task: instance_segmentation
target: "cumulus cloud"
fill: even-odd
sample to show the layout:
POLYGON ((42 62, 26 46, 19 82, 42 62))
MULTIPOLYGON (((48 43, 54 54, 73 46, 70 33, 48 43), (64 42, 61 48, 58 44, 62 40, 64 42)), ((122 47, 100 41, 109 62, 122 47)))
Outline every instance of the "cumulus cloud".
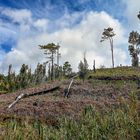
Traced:
POLYGON ((134 0, 136 1, 132 0, 123 0, 123 2, 124 2, 126 6, 126 10, 125 15, 127 17, 130 30, 136 30, 140 28, 140 22, 137 17, 138 13, 140 10, 140 0, 134 0))
MULTIPOLYGON (((38 62, 44 62, 47 60, 43 54, 43 50, 39 50, 38 44, 45 44, 53 42, 56 43, 60 43, 61 49, 60 48, 61 56, 61 63, 62 65, 65 61, 69 61, 71 63, 74 70, 77 71, 78 64, 83 58, 83 54, 85 50, 86 52, 87 60, 89 64, 90 68, 92 68, 94 58, 96 61, 96 66, 104 65, 107 67, 111 67, 111 54, 109 42, 100 43, 101 35, 104 28, 113 27, 116 34, 114 38, 114 46, 115 64, 116 66, 120 64, 127 65, 127 55, 124 49, 120 47, 127 45, 126 44, 125 31, 121 24, 118 20, 114 19, 109 15, 105 12, 99 12, 75 13, 72 15, 65 14, 61 19, 56 21, 53 25, 58 26, 60 22, 60 29, 54 31, 50 33, 48 31, 51 22, 47 19, 41 19, 33 20, 30 13, 27 12, 26 17, 31 19, 29 21, 30 26, 38 28, 35 33, 29 36, 24 36, 25 33, 20 29, 20 34, 23 34, 23 36, 20 36, 17 42, 17 44, 13 49, 13 50, 5 55, 4 59, 1 64, 1 69, 2 67, 5 71, 9 64, 13 64, 13 65, 17 70, 24 62, 34 68, 38 62), (67 23, 72 22, 72 27, 67 23)), ((23 18, 18 21, 26 20, 25 15, 23 18)), ((28 33, 32 32, 31 28, 28 33)))

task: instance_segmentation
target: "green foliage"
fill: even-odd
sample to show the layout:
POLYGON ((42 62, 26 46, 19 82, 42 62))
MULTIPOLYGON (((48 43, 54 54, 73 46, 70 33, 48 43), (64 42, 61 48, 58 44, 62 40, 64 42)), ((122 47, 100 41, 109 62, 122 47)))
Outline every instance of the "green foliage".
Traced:
POLYGON ((50 60, 46 62, 52 61, 51 62, 51 71, 50 69, 51 74, 50 77, 51 75, 51 80, 55 79, 54 78, 54 62, 55 56, 54 56, 57 52, 57 58, 58 60, 60 53, 59 55, 59 50, 60 46, 58 45, 53 44, 55 43, 50 43, 46 45, 39 45, 40 49, 42 49, 46 52, 43 54, 46 54, 48 59, 50 60))
POLYGON ((51 53, 56 53, 56 49, 57 50, 59 46, 54 44, 55 43, 50 43, 46 45, 39 45, 40 47, 40 49, 44 49, 45 50, 45 54, 48 53, 46 54, 50 53, 53 54, 51 53))
POLYGON ((133 45, 137 45, 136 46, 138 45, 140 35, 139 34, 137 31, 132 31, 131 33, 130 31, 129 38, 128 42, 133 45))
POLYGON ((0 91, 6 90, 5 80, 5 76, 1 74, 0 75, 0 91))
POLYGON ((78 67, 79 71, 79 76, 81 80, 82 78, 84 82, 85 78, 86 74, 87 76, 88 70, 88 64, 86 59, 84 55, 83 63, 81 60, 78 67))
POLYGON ((28 67, 28 65, 23 64, 20 69, 19 74, 16 75, 14 71, 13 73, 12 66, 13 65, 9 65, 8 72, 7 76, 1 75, 0 76, 0 93, 5 93, 14 91, 20 89, 28 87, 36 84, 40 84, 45 81, 46 81, 46 65, 44 64, 38 64, 36 69, 34 73, 32 73, 31 68, 28 67))
POLYGON ((140 52, 140 48, 138 47, 140 44, 140 36, 138 32, 136 31, 134 32, 133 30, 129 35, 129 40, 128 41, 131 45, 130 44, 128 48, 130 53, 130 54, 132 58, 132 66, 137 67, 139 66, 139 60, 138 56, 140 52))
POLYGON ((129 51, 132 58, 132 66, 134 67, 138 67, 139 63, 139 57, 138 59, 139 50, 134 48, 134 46, 133 45, 129 45, 129 51))
POLYGON ((38 84, 39 84, 45 81, 46 79, 46 67, 45 63, 44 65, 39 63, 38 62, 37 67, 35 70, 33 78, 33 83, 38 84))
POLYGON ((54 70, 54 75, 55 79, 61 79, 63 75, 63 67, 61 66, 55 65, 54 70))
POLYGON ((16 81, 15 72, 12 71, 12 65, 9 65, 8 71, 7 82, 8 91, 14 91, 16 88, 16 84, 14 83, 16 83, 15 79, 16 81))
POLYGON ((70 75, 72 72, 71 64, 67 61, 63 64, 63 75, 66 76, 70 76, 70 75))
POLYGON ((23 64, 21 67, 19 74, 17 77, 18 85, 20 88, 24 88, 27 87, 30 82, 29 75, 29 70, 28 65, 23 64))
MULTIPOLYGON (((132 31, 129 35, 129 39, 128 42, 132 45, 129 45, 129 51, 132 58, 132 66, 137 67, 139 66, 139 57, 138 56, 140 52, 140 48, 138 47, 140 44, 140 34, 136 31, 132 31)), ((137 16, 140 20, 140 11, 139 14, 137 16)))

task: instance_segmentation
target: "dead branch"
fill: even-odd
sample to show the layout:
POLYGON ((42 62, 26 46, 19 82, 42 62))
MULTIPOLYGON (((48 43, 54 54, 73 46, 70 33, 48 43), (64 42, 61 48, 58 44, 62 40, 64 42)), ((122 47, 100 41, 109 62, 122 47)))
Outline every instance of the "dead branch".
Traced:
POLYGON ((64 91, 64 97, 68 97, 70 90, 71 87, 74 80, 74 78, 78 77, 78 75, 76 75, 72 77, 71 80, 70 85, 69 83, 68 89, 64 91))

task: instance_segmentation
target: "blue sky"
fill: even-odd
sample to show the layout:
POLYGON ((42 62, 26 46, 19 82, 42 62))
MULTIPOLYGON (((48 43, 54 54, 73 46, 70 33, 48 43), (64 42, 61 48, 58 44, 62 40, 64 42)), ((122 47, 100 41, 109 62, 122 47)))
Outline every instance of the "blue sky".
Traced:
MULTIPOLYGON (((40 44, 46 44, 50 42, 60 42, 62 47, 62 64, 66 60, 70 61, 76 71, 77 63, 73 63, 73 58, 77 62, 81 59, 85 50, 87 53, 87 58, 91 63, 92 59, 97 59, 97 66, 104 65, 107 67, 111 66, 110 59, 109 61, 110 55, 109 44, 106 42, 102 44, 98 42, 102 31, 106 27, 112 26, 117 33, 116 40, 114 45, 116 50, 116 66, 120 64, 129 65, 131 60, 130 59, 127 48, 127 40, 129 33, 132 29, 135 30, 139 30, 139 22, 136 16, 140 8, 140 1, 138 0, 132 1, 134 0, 0 0, 0 66, 1 72, 5 71, 9 64, 13 64, 14 68, 18 70, 22 63, 26 63, 34 67, 37 62, 41 62, 45 61, 40 51, 37 47, 40 44), (30 52, 26 53, 27 49, 32 50, 33 53, 30 52), (119 52, 123 58, 118 57, 119 52), (70 55, 70 53, 75 55, 75 58, 70 55), (75 48, 76 52, 72 52, 75 48), (104 49, 99 49, 100 46, 104 49), (80 34, 81 38, 78 38, 80 34), (105 59, 103 56, 104 53, 105 59), (92 44, 91 46, 88 44, 92 44)), ((89 65, 92 67, 92 64, 89 65)))
POLYGON ((122 19, 124 18, 122 14, 124 11, 126 7, 125 3, 122 2, 122 0, 75 0, 77 1, 73 0, 0 0, 0 6, 3 7, 9 7, 19 9, 28 9, 32 11, 34 17, 37 18, 47 18, 51 19, 60 18, 64 13, 66 9, 69 13, 77 12, 86 11, 105 11, 107 12, 116 18, 122 19), (116 11, 117 9, 117 13, 116 11))

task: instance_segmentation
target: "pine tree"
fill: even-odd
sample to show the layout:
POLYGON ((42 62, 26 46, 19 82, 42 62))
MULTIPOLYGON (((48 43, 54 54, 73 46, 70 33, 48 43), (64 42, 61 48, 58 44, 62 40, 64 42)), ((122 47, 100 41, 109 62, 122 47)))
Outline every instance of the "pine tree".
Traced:
POLYGON ((8 72, 7 79, 8 80, 7 83, 7 87, 9 91, 14 91, 16 88, 16 79, 15 72, 12 71, 12 65, 10 64, 8 68, 8 72))
POLYGON ((46 65, 38 63, 34 73, 34 82, 35 84, 39 84, 45 81, 46 77, 46 65))
POLYGON ((129 40, 127 41, 132 45, 129 45, 129 49, 128 47, 131 56, 132 58, 132 66, 137 67, 138 67, 139 63, 139 59, 138 56, 140 52, 140 48, 138 47, 139 43, 140 36, 138 32, 134 31, 136 32, 132 31, 129 36, 129 40))
POLYGON ((50 43, 46 45, 39 45, 41 49, 42 49, 46 52, 43 54, 46 54, 48 59, 51 61, 51 80, 55 79, 54 78, 54 64, 55 54, 57 53, 59 56, 59 51, 58 51, 60 47, 59 45, 55 45, 54 43, 50 43))
POLYGON ((72 72, 71 64, 67 61, 63 64, 63 75, 66 76, 70 76, 70 75, 72 72))
POLYGON ((79 76, 81 80, 82 78, 84 82, 85 78, 86 74, 87 76, 88 70, 88 66, 89 66, 86 59, 85 52, 84 54, 83 63, 81 60, 78 67, 79 71, 79 76))
POLYGON ((109 27, 110 28, 104 29, 104 33, 103 31, 102 35, 101 39, 102 38, 100 42, 102 42, 106 40, 109 40, 111 48, 112 62, 112 66, 114 69, 114 54, 113 50, 114 52, 113 47, 113 38, 115 35, 114 30, 113 32, 113 28, 109 27))
POLYGON ((18 77, 18 81, 19 85, 20 88, 24 88, 28 86, 28 65, 23 64, 21 67, 18 77))

